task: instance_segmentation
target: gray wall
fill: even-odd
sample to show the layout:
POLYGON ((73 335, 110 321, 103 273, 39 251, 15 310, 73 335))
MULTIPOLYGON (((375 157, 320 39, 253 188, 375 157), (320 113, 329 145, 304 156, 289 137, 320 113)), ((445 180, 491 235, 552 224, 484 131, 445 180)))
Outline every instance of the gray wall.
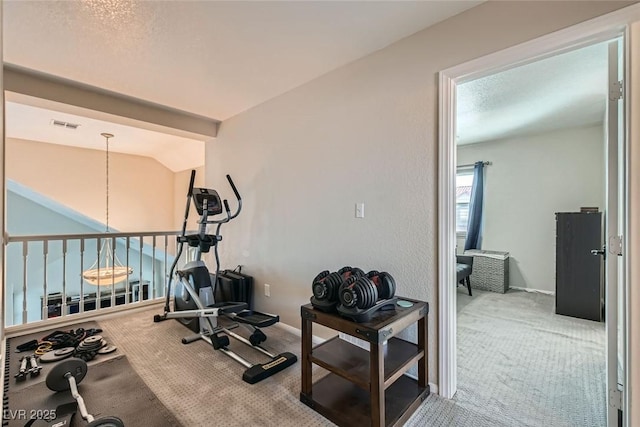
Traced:
POLYGON ((604 164, 604 142, 602 126, 593 126, 543 133, 537 135, 459 146, 457 154, 458 164, 468 164, 480 160, 493 162, 485 171, 485 195, 482 249, 510 252, 510 286, 555 292, 555 212, 575 212, 584 206, 593 206, 604 210, 605 187, 604 164))
POLYGON ((606 2, 487 2, 299 87, 222 123, 217 140, 207 144, 206 167, 207 185, 227 192, 224 173, 231 173, 243 194, 246 208, 239 218, 222 229, 224 238, 221 247, 224 266, 244 264, 246 273, 254 275, 257 287, 256 303, 257 309, 280 314, 283 322, 300 327, 299 306, 309 302, 312 278, 322 269, 336 269, 346 264, 389 271, 395 276, 399 295, 430 301, 429 350, 430 380, 437 383, 437 241, 438 71, 537 37, 619 8, 630 3, 606 2), (366 202, 366 219, 354 219, 355 202, 366 202), (261 286, 265 283, 271 284, 271 298, 264 297, 261 286))

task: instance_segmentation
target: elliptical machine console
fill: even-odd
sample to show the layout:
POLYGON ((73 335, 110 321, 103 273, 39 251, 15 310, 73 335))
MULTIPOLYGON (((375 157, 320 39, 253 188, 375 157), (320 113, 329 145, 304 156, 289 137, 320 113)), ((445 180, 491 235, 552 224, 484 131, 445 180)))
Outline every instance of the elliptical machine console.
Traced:
MULTIPOLYGON (((222 205, 217 191, 211 189, 201 188, 193 188, 192 193, 193 200, 197 211, 199 215, 202 215, 206 209, 208 216, 217 215, 222 213, 222 205)), ((227 176, 229 180, 231 178, 227 176)))
POLYGON ((220 263, 218 253, 218 244, 222 239, 220 232, 221 225, 230 221, 239 215, 242 207, 242 199, 231 177, 226 176, 237 200, 237 210, 232 214, 227 199, 222 201, 216 190, 203 188, 194 188, 196 170, 192 170, 181 234, 177 238, 178 248, 167 283, 164 314, 154 316, 154 322, 159 322, 169 319, 176 319, 196 333, 181 340, 184 345, 201 339, 211 344, 215 350, 219 350, 247 368, 243 375, 243 380, 252 384, 270 376, 295 363, 298 359, 294 354, 286 352, 275 355, 260 346, 267 338, 260 328, 271 326, 279 321, 279 316, 250 311, 246 302, 216 302, 214 297, 220 271, 220 263), (271 358, 268 362, 261 364, 252 364, 229 349, 230 343, 229 337, 241 342, 271 358), (197 248, 195 260, 189 262, 180 270, 175 270, 185 244, 197 248), (186 229, 192 200, 200 217, 198 232, 194 234, 187 234, 186 229), (216 264, 215 274, 211 274, 202 259, 202 253, 208 253, 213 246, 216 264), (248 339, 231 331, 240 325, 246 327, 251 333, 248 339), (218 316, 223 316, 237 322, 229 326, 218 325, 218 316), (174 278, 176 279, 174 299, 174 312, 170 310, 171 289, 174 278), (215 234, 207 234, 207 225, 216 225, 215 234), (223 213, 223 205, 226 216, 218 219, 212 218, 223 213))

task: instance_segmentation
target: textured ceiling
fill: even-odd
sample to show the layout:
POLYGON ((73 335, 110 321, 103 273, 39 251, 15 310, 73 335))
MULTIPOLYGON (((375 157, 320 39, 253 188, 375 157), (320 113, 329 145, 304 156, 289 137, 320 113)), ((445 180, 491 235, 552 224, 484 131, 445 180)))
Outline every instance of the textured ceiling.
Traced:
POLYGON ((477 1, 215 1, 164 1, 102 0, 68 1, 25 1, 5 0, 4 5, 4 62, 40 71, 215 119, 223 120, 431 25, 481 3, 477 1))
POLYGON ((607 43, 601 43, 518 67, 459 85, 457 92, 457 144, 466 144, 487 141, 603 122, 607 95, 607 43))
MULTIPOLYGON (((226 119, 343 65, 478 4, 483 1, 143 1, 124 0, 28 1, 5 0, 3 4, 3 42, 5 62, 218 120, 226 119)), ((117 135, 113 150, 154 157, 174 171, 202 165, 202 150, 194 140, 187 144, 182 139, 79 117, 68 117, 69 121, 84 123, 75 133, 50 126, 49 121, 66 115, 25 106, 9 105, 7 109, 7 133, 13 137, 95 148, 97 134, 106 130, 117 135)))

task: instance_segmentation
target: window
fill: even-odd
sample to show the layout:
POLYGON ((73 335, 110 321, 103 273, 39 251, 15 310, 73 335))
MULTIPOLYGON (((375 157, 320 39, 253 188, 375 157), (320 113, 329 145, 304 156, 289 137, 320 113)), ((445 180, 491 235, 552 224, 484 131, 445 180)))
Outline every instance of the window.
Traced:
POLYGON ((456 233, 466 234, 469 217, 469 207, 473 182, 473 169, 468 169, 470 170, 459 171, 456 176, 456 233))

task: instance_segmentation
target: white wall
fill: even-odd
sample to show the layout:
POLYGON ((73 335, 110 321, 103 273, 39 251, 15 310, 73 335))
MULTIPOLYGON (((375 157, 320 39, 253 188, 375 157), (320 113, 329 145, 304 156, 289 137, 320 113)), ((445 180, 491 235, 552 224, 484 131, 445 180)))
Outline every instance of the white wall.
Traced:
MULTIPOLYGON (((8 138, 6 142, 6 177, 28 187, 77 211, 82 214, 104 223, 106 214, 105 190, 106 178, 105 162, 106 156, 104 151, 87 149, 8 138)), ((154 231, 175 229, 174 210, 174 173, 156 161, 150 158, 111 152, 109 171, 110 182, 109 201, 109 226, 119 231, 154 231)))
POLYGON ((216 141, 207 144, 206 169, 208 186, 223 190, 225 172, 232 175, 244 197, 245 211, 233 222, 222 229, 221 250, 225 266, 244 264, 246 272, 255 276, 257 286, 256 308, 280 314, 283 322, 300 327, 299 306, 309 302, 312 278, 322 269, 336 269, 346 264, 389 271, 395 276, 399 295, 430 301, 429 350, 430 381, 437 381, 437 216, 437 73, 443 69, 519 43, 621 7, 629 3, 603 2, 487 2, 321 77, 285 94, 223 122, 216 141), (354 202, 366 202, 366 219, 354 219, 354 202), (262 296, 263 283, 271 283, 271 298, 262 296))
POLYGON ((604 150, 603 129, 601 125, 549 132, 536 135, 458 146, 457 156, 458 164, 468 164, 480 160, 493 162, 485 168, 484 221, 482 249, 510 252, 510 286, 555 292, 555 212, 578 212, 582 206, 594 206, 603 211, 605 199, 604 150))

